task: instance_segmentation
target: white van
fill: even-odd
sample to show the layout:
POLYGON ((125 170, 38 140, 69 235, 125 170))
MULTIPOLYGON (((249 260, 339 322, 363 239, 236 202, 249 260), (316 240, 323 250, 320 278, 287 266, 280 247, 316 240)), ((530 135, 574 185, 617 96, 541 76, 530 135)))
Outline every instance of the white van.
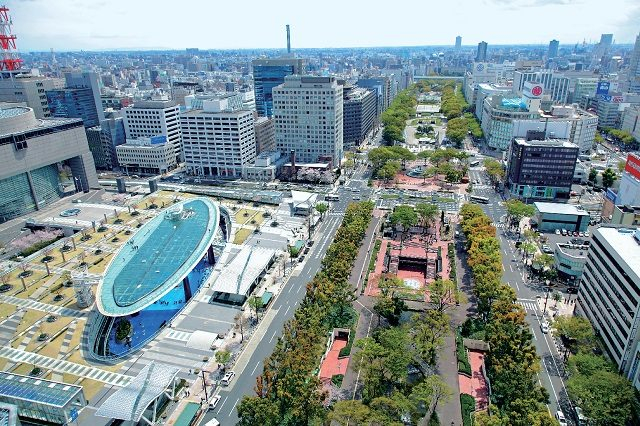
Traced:
POLYGON ((206 423, 204 426, 220 426, 220 422, 216 419, 214 417, 213 419, 206 423))

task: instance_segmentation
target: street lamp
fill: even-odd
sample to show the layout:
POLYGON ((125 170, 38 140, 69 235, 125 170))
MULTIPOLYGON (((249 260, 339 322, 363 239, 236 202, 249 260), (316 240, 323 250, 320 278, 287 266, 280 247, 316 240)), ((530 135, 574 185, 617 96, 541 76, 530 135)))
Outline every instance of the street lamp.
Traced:
POLYGON ((545 298, 545 302, 543 312, 543 318, 546 313, 547 304, 550 290, 549 283, 550 285, 550 280, 548 279, 546 280, 545 281, 546 285, 545 289, 546 293, 545 298))

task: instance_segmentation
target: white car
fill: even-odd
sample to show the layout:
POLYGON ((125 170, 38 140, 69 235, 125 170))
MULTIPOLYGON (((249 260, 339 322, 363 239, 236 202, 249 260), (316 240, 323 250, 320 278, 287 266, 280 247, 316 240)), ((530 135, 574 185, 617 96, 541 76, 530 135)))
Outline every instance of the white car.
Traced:
POLYGON ((235 376, 235 372, 231 371, 230 371, 226 373, 221 381, 221 385, 226 386, 228 386, 235 376))
POLYGON ((588 237, 586 238, 590 237, 590 233, 589 231, 585 231, 584 233, 584 237, 588 237))
POLYGON ((542 322, 540 328, 541 326, 541 331, 546 334, 549 332, 550 328, 548 323, 546 322, 542 322))
POLYGON ((567 426, 567 422, 565 417, 562 411, 560 410, 559 409, 556 413, 556 418, 561 426, 567 426))
POLYGON ((215 409, 221 398, 221 396, 219 395, 215 395, 210 398, 209 403, 208 410, 212 410, 215 409))
POLYGON ((561 233, 560 229, 556 229, 555 232, 556 235, 560 235, 561 233))

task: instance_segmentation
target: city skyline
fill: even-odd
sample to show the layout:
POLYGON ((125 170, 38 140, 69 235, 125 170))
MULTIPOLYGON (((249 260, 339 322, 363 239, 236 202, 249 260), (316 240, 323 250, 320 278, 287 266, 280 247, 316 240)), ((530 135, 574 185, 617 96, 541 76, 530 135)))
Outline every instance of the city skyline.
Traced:
POLYGON ((292 48, 427 46, 454 46, 456 35, 462 35, 463 46, 472 46, 483 40, 491 46, 510 44, 547 44, 552 39, 559 39, 561 45, 598 41, 601 33, 612 33, 617 44, 632 43, 640 28, 640 7, 629 0, 613 0, 606 5, 609 10, 628 10, 627 14, 603 14, 598 0, 584 0, 579 2, 539 0, 529 1, 485 0, 475 3, 460 0, 428 7, 416 1, 407 2, 402 9, 387 8, 383 5, 345 4, 332 0, 308 13, 289 1, 272 1, 267 9, 251 0, 236 19, 225 19, 227 11, 205 4, 197 5, 198 14, 193 14, 194 8, 161 8, 147 0, 126 4, 120 0, 86 3, 58 0, 15 0, 6 2, 12 13, 14 32, 18 37, 18 46, 21 51, 44 51, 52 48, 57 51, 92 50, 130 50, 183 49, 189 47, 218 49, 284 48, 286 44, 284 25, 291 24, 292 48), (384 23, 372 25, 371 14, 385 16, 384 23), (451 19, 456 20, 461 25, 451 25, 451 19))

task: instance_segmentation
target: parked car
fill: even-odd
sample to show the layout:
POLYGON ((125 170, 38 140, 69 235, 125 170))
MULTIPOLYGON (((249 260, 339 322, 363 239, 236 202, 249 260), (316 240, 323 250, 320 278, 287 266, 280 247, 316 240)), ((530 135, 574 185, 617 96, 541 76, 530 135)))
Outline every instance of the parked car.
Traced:
POLYGON ((561 235, 561 233, 560 229, 556 229, 555 232, 556 235, 561 235))
POLYGON ((208 410, 212 410, 216 408, 217 405, 221 398, 221 396, 219 395, 213 395, 209 401, 209 403, 208 410))
POLYGON ((555 416, 561 426, 567 426, 567 422, 565 417, 562 411, 560 410, 559 409, 556 413, 556 416, 555 416))
POLYGON ((590 237, 590 233, 589 231, 585 231, 584 233, 584 237, 590 238, 588 237, 590 237))
POLYGON ((546 334, 548 333, 550 328, 549 329, 549 324, 546 322, 542 322, 540 328, 541 326, 541 331, 546 334))
POLYGON ((221 381, 221 385, 224 386, 228 386, 235 376, 235 372, 231 371, 230 371, 226 373, 221 381))
POLYGON ((562 236, 567 236, 568 233, 566 229, 562 229, 561 232, 562 236))
POLYGON ((571 287, 571 286, 567 288, 567 293, 570 294, 577 294, 578 292, 578 287, 571 287))
POLYGON ((303 255, 298 257, 298 262, 300 263, 304 261, 305 260, 305 256, 303 255))
POLYGON ((547 254, 552 254, 553 252, 552 248, 551 247, 547 245, 543 245, 542 247, 542 251, 547 254))

